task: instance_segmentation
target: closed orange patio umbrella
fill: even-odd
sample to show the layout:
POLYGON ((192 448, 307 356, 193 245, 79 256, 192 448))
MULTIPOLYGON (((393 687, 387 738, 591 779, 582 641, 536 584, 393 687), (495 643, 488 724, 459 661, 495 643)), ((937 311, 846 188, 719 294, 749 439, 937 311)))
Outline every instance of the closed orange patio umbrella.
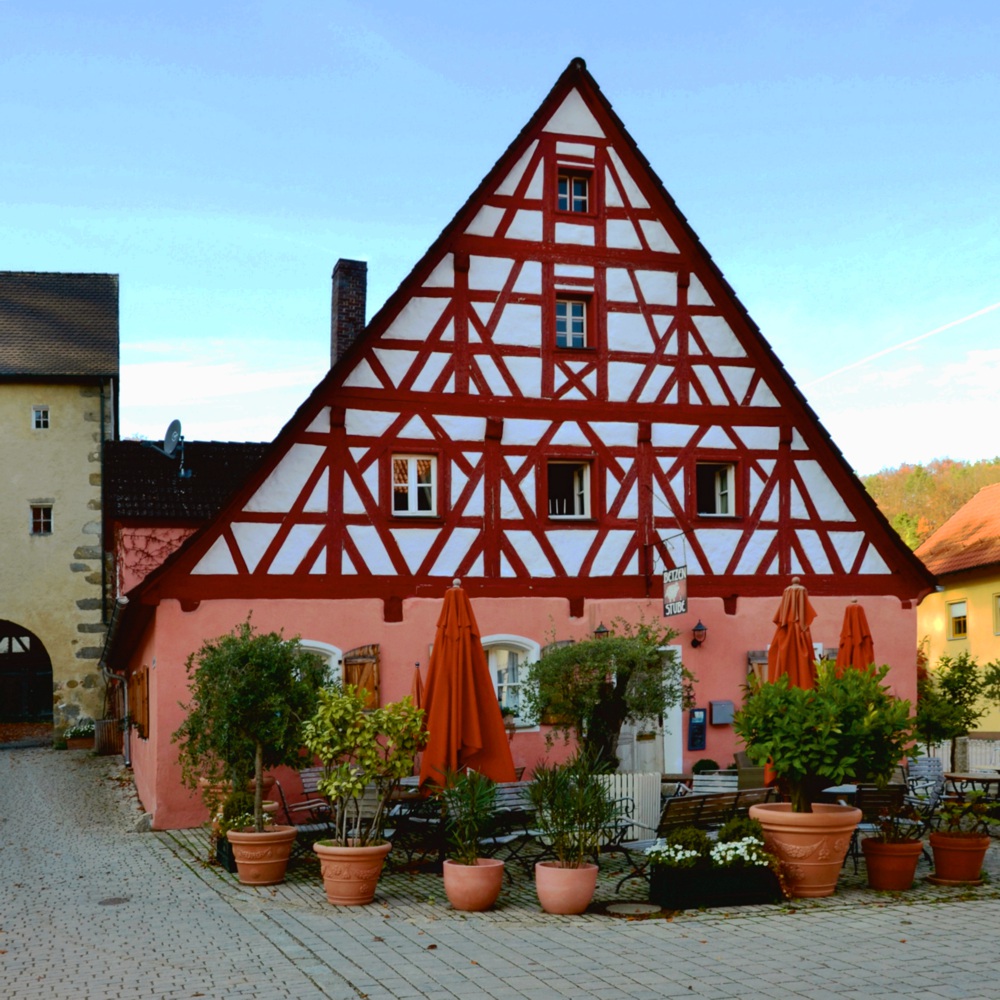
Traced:
POLYGON ((423 683, 419 663, 415 663, 414 672, 411 688, 410 696, 416 708, 423 708, 425 699, 423 683))
POLYGON ((801 585, 799 577, 793 577, 792 582, 785 590, 778 610, 773 620, 777 628, 768 650, 768 682, 774 683, 781 675, 787 675, 791 685, 808 689, 813 688, 815 683, 814 653, 810 627, 816 615, 809 601, 806 588, 801 585))
POLYGON ((863 606, 854 601, 845 608, 845 615, 841 633, 836 661, 836 672, 838 677, 848 668, 863 670, 875 663, 873 641, 863 606))
POLYGON ((469 598, 456 579, 453 587, 447 590, 439 619, 424 692, 425 725, 429 738, 421 758, 420 787, 428 783, 443 784, 445 773, 471 768, 497 781, 515 781, 514 767, 501 712, 469 598))

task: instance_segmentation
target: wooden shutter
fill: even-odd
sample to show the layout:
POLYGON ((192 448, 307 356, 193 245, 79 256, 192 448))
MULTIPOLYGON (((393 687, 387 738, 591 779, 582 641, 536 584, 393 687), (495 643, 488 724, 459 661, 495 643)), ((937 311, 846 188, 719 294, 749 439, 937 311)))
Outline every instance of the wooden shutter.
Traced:
POLYGON ((139 737, 144 739, 148 738, 149 724, 149 669, 148 665, 144 665, 129 676, 128 682, 129 708, 132 724, 135 728, 139 737))
POLYGON ((366 708, 377 708, 380 702, 379 651, 378 643, 354 648, 343 655, 342 683, 367 692, 366 708))

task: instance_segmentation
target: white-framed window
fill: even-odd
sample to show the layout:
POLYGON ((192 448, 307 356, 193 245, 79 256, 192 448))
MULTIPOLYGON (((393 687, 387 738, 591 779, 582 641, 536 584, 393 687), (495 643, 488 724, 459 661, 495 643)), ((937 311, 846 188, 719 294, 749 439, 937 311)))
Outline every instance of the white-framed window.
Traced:
POLYGON ((948 607, 948 639, 963 639, 967 638, 967 603, 964 601, 949 602, 948 607))
POLYGON ((547 496, 549 516, 555 518, 589 518, 591 509, 590 496, 590 462, 555 460, 547 463, 547 496))
POLYGON ((412 455, 393 455, 392 460, 392 513, 397 515, 412 516, 434 516, 437 512, 437 460, 435 456, 410 454, 412 455))
POLYGON ((586 299, 575 297, 558 297, 555 304, 556 346, 560 348, 583 348, 588 346, 588 303, 586 299))
POLYGON ((562 212, 577 213, 590 213, 590 183, 591 179, 589 173, 560 169, 558 176, 557 199, 557 209, 562 212))
POLYGON ((730 463, 713 463, 704 462, 696 464, 695 486, 696 490, 696 510, 699 515, 720 516, 733 516, 737 514, 736 503, 736 466, 730 463))
POLYGON ((520 693, 526 665, 540 659, 540 644, 522 636, 510 634, 485 635, 481 639, 501 709, 509 709, 513 714, 516 723, 532 725, 531 720, 522 720, 520 713, 520 693))
POLYGON ((50 413, 48 405, 36 405, 32 407, 32 428, 36 430, 50 429, 50 413))
POLYGON ((33 535, 51 535, 53 531, 53 516, 51 504, 30 504, 30 533, 33 535))
POLYGON ((321 657, 327 666, 329 681, 342 681, 343 659, 343 651, 339 648, 323 641, 308 639, 300 639, 299 644, 302 649, 321 657))

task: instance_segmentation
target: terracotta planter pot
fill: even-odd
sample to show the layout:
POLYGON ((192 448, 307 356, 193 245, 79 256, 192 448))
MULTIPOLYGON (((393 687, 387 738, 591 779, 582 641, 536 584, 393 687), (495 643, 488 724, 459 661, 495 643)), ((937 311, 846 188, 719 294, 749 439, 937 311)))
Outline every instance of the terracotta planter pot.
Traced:
POLYGON ((267 826, 263 832, 230 830, 226 836, 233 848, 240 882, 251 885, 267 885, 278 884, 284 880, 287 865, 297 831, 292 826, 267 826))
POLYGON ((319 856, 325 892, 328 902, 335 905, 363 905, 372 902, 385 860, 392 846, 387 842, 369 847, 341 846, 326 842, 318 842, 313 845, 314 852, 319 856))
POLYGON ((66 738, 67 749, 74 750, 80 749, 89 750, 94 750, 94 736, 87 737, 72 737, 66 738))
POLYGON ((866 837, 861 840, 861 847, 865 856, 868 884, 871 889, 887 891, 905 891, 912 887, 916 869, 923 847, 922 841, 884 842, 872 837, 866 837))
POLYGON ((811 813, 795 813, 789 803, 764 803, 750 806, 749 816, 762 824, 766 847, 779 858, 788 891, 792 897, 825 897, 833 894, 854 830, 861 818, 861 811, 855 807, 816 803, 811 813))
POLYGON ((454 909, 465 911, 483 911, 493 907, 501 891, 504 869, 504 861, 495 859, 478 858, 475 865, 464 865, 448 859, 443 862, 443 877, 445 892, 454 909))
POLYGON ((935 871, 928 879, 937 885, 979 884, 986 852, 990 844, 990 837, 985 835, 958 835, 938 832, 930 835, 929 840, 933 854, 935 871))
POLYGON ((535 869, 536 892, 540 903, 545 912, 556 914, 581 914, 586 910, 594 895, 598 871, 597 864, 585 863, 578 868, 564 867, 557 861, 536 862, 535 869))

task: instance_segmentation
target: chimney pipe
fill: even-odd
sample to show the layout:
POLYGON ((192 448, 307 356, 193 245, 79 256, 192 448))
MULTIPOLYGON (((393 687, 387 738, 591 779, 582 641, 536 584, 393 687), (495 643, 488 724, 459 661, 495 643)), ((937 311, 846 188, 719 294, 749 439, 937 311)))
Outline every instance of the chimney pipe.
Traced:
POLYGON ((335 365, 365 328, 367 262, 341 259, 335 265, 332 276, 331 339, 331 368, 335 365))

